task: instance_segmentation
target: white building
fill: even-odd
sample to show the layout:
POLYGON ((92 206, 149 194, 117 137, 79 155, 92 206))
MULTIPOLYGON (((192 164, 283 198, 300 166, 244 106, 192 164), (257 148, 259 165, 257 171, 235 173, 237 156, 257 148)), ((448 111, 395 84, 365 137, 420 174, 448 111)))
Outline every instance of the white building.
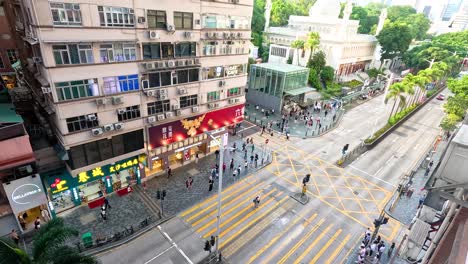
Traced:
MULTIPOLYGON (((285 27, 268 27, 266 30, 267 39, 271 44, 269 62, 278 63, 286 63, 288 58, 292 58, 293 64, 306 66, 309 55, 308 51, 300 51, 296 54, 294 50, 290 48, 291 43, 297 39, 306 40, 308 32, 318 32, 320 36, 320 49, 326 54, 327 64, 334 68, 337 76, 350 74, 360 70, 368 69, 374 59, 374 55, 377 44, 375 36, 371 35, 357 34, 359 21, 349 19, 352 9, 351 1, 348 2, 344 11, 344 16, 341 20, 339 17, 340 9, 340 0, 318 0, 311 8, 309 12, 309 16, 290 16, 288 25, 285 27)), ((266 13, 271 12, 267 8, 266 13)))

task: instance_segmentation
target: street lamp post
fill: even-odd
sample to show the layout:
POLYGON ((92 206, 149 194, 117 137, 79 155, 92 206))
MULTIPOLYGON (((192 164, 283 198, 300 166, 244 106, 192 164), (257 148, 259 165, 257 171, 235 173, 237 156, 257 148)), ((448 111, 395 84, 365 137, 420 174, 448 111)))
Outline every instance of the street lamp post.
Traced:
MULTIPOLYGON (((394 77, 393 73, 391 71, 389 78, 385 77, 387 80, 387 84, 384 91, 383 100, 383 104, 385 104, 385 100, 387 95, 388 90, 393 81, 394 77)), ((374 123, 372 130, 371 137, 374 136, 375 132, 376 132, 376 128, 378 119, 378 117, 376 117, 374 123)))
POLYGON ((220 229, 221 218, 222 192, 223 167, 224 149, 224 145, 222 141, 223 140, 219 140, 211 135, 210 133, 206 132, 204 133, 208 134, 212 139, 212 140, 216 142, 216 143, 219 147, 220 152, 219 157, 219 176, 218 191, 218 195, 217 216, 216 237, 216 246, 215 251, 218 256, 219 252, 220 229))

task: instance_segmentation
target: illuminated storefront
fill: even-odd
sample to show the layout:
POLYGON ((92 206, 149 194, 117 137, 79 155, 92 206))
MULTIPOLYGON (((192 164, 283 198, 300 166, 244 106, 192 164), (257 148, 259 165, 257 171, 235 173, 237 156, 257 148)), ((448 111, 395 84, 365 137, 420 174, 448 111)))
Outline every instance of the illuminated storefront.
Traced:
POLYGON ((180 166, 189 161, 195 159, 196 152, 203 156, 218 149, 218 148, 204 132, 210 131, 214 137, 221 137, 227 146, 228 131, 226 127, 240 123, 243 119, 244 105, 237 105, 184 119, 149 128, 150 158, 149 156, 150 166, 147 170, 147 173, 152 174, 164 171, 169 166, 172 168, 180 166))

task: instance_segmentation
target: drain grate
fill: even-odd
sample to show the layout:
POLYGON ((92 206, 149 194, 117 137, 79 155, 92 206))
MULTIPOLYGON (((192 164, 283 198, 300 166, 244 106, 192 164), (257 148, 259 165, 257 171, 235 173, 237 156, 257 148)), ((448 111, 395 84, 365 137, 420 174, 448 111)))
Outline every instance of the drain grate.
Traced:
POLYGON ((359 192, 355 191, 353 191, 354 196, 355 195, 359 195, 359 192))

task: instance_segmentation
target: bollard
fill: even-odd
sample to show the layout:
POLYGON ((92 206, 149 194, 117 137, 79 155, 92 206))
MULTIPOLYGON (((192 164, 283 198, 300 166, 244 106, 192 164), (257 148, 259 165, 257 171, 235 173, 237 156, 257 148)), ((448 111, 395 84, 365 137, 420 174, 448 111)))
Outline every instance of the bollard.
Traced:
POLYGON ((257 122, 257 118, 255 116, 255 125, 257 122))

